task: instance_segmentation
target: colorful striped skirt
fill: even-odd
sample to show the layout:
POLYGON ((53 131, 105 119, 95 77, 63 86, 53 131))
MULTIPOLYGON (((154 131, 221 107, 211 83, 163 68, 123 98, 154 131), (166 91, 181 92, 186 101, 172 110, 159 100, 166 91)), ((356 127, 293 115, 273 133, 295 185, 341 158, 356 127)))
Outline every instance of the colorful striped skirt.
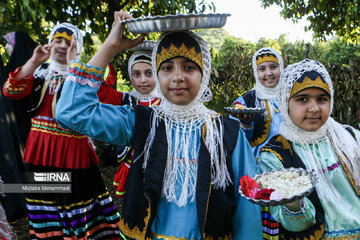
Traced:
POLYGON ((96 165, 90 167, 85 169, 70 169, 42 167, 28 164, 30 171, 45 172, 71 172, 71 181, 72 193, 28 193, 26 197, 30 235, 32 239, 120 239, 119 220, 119 214, 111 197, 107 191, 100 173, 96 165))
POLYGON ((262 226, 263 232, 263 239, 266 240, 278 240, 279 238, 279 229, 280 225, 272 216, 270 212, 270 208, 268 207, 262 206, 261 209, 262 226))

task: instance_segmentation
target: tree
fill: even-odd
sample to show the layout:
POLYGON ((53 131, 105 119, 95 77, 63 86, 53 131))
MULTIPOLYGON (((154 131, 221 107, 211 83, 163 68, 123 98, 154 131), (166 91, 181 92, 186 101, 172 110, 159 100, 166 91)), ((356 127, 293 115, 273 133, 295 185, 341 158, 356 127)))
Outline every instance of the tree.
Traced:
POLYGON ((206 29, 196 30, 195 32, 205 40, 208 44, 210 48, 212 47, 216 49, 217 50, 219 50, 223 44, 226 38, 231 37, 231 35, 223 28, 215 28, 211 29, 206 29))
POLYGON ((334 33, 342 39, 355 43, 360 43, 360 0, 316 0, 311 1, 299 0, 260 0, 264 8, 274 4, 278 5, 282 8, 281 15, 286 19, 291 19, 296 22, 305 16, 310 21, 310 26, 306 29, 314 31, 314 38, 324 40, 326 36, 334 33))
POLYGON ((113 20, 113 12, 117 10, 124 10, 130 12, 134 17, 162 15, 170 14, 200 12, 205 11, 208 6, 211 9, 216 9, 212 3, 208 4, 203 0, 158 0, 154 1, 150 0, 100 0, 96 1, 82 0, 55 0, 51 1, 45 0, 24 0, 20 1, 14 0, 0 1, 0 33, 4 34, 11 31, 22 30, 27 32, 40 43, 45 43, 52 27, 59 22, 69 22, 75 25, 85 32, 84 41, 84 45, 86 53, 94 53, 92 34, 96 34, 101 42, 104 41, 111 27, 113 20))
MULTIPOLYGON (((0 1, 0 33, 5 34, 12 31, 18 30, 22 30, 30 34, 32 38, 42 44, 47 43, 47 39, 52 27, 59 22, 69 22, 75 25, 84 32, 84 50, 80 60, 86 63, 106 38, 111 28, 114 16, 114 11, 119 10, 124 10, 131 13, 134 18, 146 16, 151 16, 182 13, 192 13, 203 12, 208 8, 211 10, 215 10, 214 4, 205 2, 205 0, 133 0, 129 1, 125 0, 100 0, 96 1, 82 0, 55 0, 51 1, 45 0, 24 0, 20 1, 14 0, 9 0, 5 1, 0 1)), ((128 78, 127 73, 127 61, 130 55, 130 52, 124 52, 112 60, 112 64, 119 73, 118 75, 126 85, 131 86, 130 81, 123 81, 128 78)), ((148 38, 153 41, 159 34, 149 34, 148 38)), ((132 33, 127 33, 132 37, 132 33)))
POLYGON ((212 56, 212 71, 210 84, 210 88, 213 94, 213 98, 211 102, 209 102, 207 106, 216 111, 224 113, 224 107, 229 107, 236 98, 253 87, 255 83, 251 65, 251 58, 252 54, 256 48, 256 44, 244 41, 246 40, 231 37, 225 38, 225 41, 221 48, 218 52, 213 49, 212 56))

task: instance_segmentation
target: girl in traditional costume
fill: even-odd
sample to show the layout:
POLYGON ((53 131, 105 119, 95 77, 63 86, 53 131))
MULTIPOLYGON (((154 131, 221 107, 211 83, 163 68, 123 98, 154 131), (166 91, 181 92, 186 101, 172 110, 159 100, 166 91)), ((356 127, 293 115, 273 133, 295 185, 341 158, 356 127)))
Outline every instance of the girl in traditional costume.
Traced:
POLYGON ((278 130, 281 122, 281 116, 278 110, 278 102, 277 97, 280 74, 283 69, 283 60, 281 54, 277 51, 271 48, 261 48, 252 56, 252 65, 255 78, 255 87, 234 101, 233 107, 238 109, 247 108, 265 108, 265 114, 251 115, 242 115, 234 116, 239 118, 241 126, 247 137, 253 150, 255 158, 257 158, 260 150, 274 135, 278 134, 278 130))
MULTIPOLYGON (((114 78, 111 75, 115 75, 113 70, 109 79, 108 75, 106 82, 102 84, 98 92, 99 101, 103 103, 107 103, 120 106, 124 105, 128 105, 132 106, 139 105, 153 107, 160 104, 161 101, 158 94, 153 76, 151 64, 151 51, 136 51, 131 56, 128 63, 128 73, 132 84, 134 88, 130 93, 122 92, 117 91, 111 87, 114 78)), ((134 149, 129 147, 110 144, 106 149, 102 157, 107 158, 116 156, 117 160, 120 164, 115 174, 113 185, 116 188, 115 195, 119 197, 123 197, 125 192, 125 187, 129 169, 133 158, 134 149)))
POLYGON ((71 172, 71 193, 29 193, 26 198, 30 233, 31 238, 38 239, 101 239, 119 239, 119 215, 113 202, 105 187, 100 173, 97 166, 98 159, 88 137, 67 129, 60 127, 55 119, 55 110, 64 80, 68 72, 68 66, 66 61, 67 51, 73 38, 78 58, 81 51, 83 38, 79 29, 69 23, 62 23, 54 27, 51 32, 48 44, 36 47, 33 55, 24 65, 11 73, 3 88, 4 95, 13 99, 27 99, 31 106, 29 111, 33 114, 31 121, 32 125, 27 142, 24 155, 24 161, 31 172, 71 172), (50 56, 50 64, 44 63, 50 56))
POLYGON ((226 118, 205 107, 204 102, 211 100, 211 93, 208 87, 212 62, 207 44, 197 35, 189 31, 171 32, 162 35, 153 50, 152 63, 156 86, 161 95, 162 103, 158 106, 151 108, 138 105, 134 107, 126 106, 115 106, 99 103, 96 93, 102 82, 103 69, 114 55, 142 41, 142 37, 131 41, 122 35, 124 26, 120 21, 131 18, 126 12, 115 12, 115 22, 108 38, 87 65, 76 62, 73 64, 63 90, 63 94, 57 107, 57 118, 62 126, 74 129, 97 139, 123 145, 133 146, 135 150, 134 157, 128 177, 121 216, 120 229, 125 236, 138 239, 231 239, 261 239, 260 209, 239 196, 238 189, 240 176, 247 174, 253 175, 256 170, 255 162, 249 145, 237 122, 226 118), (88 84, 81 86, 80 82, 88 84))
MULTIPOLYGON (((265 109, 264 114, 259 114, 255 115, 249 114, 241 115, 231 115, 240 120, 240 125, 244 132, 252 148, 256 161, 259 154, 260 150, 273 136, 278 134, 279 127, 281 122, 281 116, 278 107, 278 94, 280 74, 283 69, 283 60, 281 54, 277 51, 271 48, 261 48, 252 56, 252 65, 255 78, 255 87, 234 101, 233 108, 239 109, 248 108, 261 108, 265 109)), ((272 239, 271 236, 275 233, 277 235, 279 224, 272 218, 269 207, 261 207, 261 211, 263 227, 264 239, 272 239)))
POLYGON ((307 197, 293 203, 272 207, 271 212, 273 217, 280 223, 280 237, 287 239, 360 239, 360 149, 359 140, 360 132, 352 127, 341 125, 330 117, 333 105, 333 87, 329 74, 323 65, 316 61, 306 59, 285 68, 281 76, 279 102, 279 107, 283 121, 280 126, 279 135, 273 137, 261 151, 259 158, 259 172, 264 172, 283 168, 298 167, 313 171, 317 174, 319 180, 313 192, 307 197))

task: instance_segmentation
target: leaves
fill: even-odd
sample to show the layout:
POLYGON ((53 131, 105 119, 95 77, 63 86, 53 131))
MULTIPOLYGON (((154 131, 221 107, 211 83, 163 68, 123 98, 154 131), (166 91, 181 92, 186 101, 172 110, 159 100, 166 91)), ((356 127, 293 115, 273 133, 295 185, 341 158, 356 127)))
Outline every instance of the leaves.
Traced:
POLYGON ((343 40, 354 43, 360 43, 360 11, 358 11, 360 0, 346 1, 341 1, 329 0, 331 1, 323 0, 314 1, 294 0, 260 0, 263 7, 265 8, 274 4, 278 5, 282 8, 281 15, 285 18, 292 19, 295 21, 299 20, 306 16, 310 23, 308 30, 314 31, 314 37, 319 40, 324 40, 327 35, 334 33, 343 40))
MULTIPOLYGON (((360 85, 358 84, 360 80, 360 46, 348 43, 345 43, 338 39, 332 40, 328 42, 317 42, 311 44, 300 41, 293 43, 288 42, 285 35, 281 35, 278 39, 274 40, 261 38, 258 43, 248 42, 242 39, 228 36, 220 48, 211 48, 212 60, 212 71, 210 85, 211 90, 213 94, 213 100, 206 105, 218 112, 224 113, 224 107, 231 106, 232 102, 237 99, 240 95, 253 87, 255 82, 251 64, 251 58, 254 52, 262 47, 271 47, 276 49, 282 54, 284 61, 284 66, 297 62, 307 57, 318 61, 325 65, 333 81, 334 89, 334 104, 333 117, 339 122, 357 127, 358 123, 358 112, 360 104, 360 85)), ((210 31, 201 32, 202 37, 207 41, 211 43, 216 32, 210 31)), ((226 35, 226 31, 220 34, 226 35)))
MULTIPOLYGON (((102 42, 105 40, 113 21, 113 12, 121 9, 132 13, 134 17, 196 12, 200 12, 212 7, 211 3, 205 3, 203 0, 198 6, 195 0, 160 0, 154 1, 146 0, 142 1, 138 0, 127 1, 123 0, 115 0, 109 1, 101 0, 97 1, 79 0, 75 0, 71 1, 67 0, 60 1, 36 0, 25 0, 21 1, 9 0, 0 2, 0 32, 5 33, 16 30, 22 30, 27 32, 33 37, 40 40, 41 43, 47 42, 47 37, 50 32, 52 26, 60 22, 69 22, 77 26, 86 33, 91 34, 96 34, 102 42)), ((90 37, 85 37, 84 47, 86 54, 94 54, 90 37)))

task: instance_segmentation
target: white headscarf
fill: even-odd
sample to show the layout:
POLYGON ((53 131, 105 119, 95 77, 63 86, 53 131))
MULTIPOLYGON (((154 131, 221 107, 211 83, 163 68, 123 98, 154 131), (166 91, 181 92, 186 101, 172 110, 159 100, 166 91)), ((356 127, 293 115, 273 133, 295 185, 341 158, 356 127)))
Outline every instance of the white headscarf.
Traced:
MULTIPOLYGON (((253 55, 252 60, 252 66, 255 79, 255 85, 254 90, 256 90, 256 95, 258 99, 263 100, 277 99, 278 98, 278 94, 279 84, 278 84, 273 88, 269 88, 264 86, 260 81, 258 77, 257 69, 258 67, 256 63, 256 58, 262 53, 266 52, 270 52, 275 55, 278 61, 279 67, 281 73, 283 70, 283 59, 280 53, 274 49, 270 48, 261 48, 253 55)), ((260 107, 262 106, 258 106, 256 107, 260 107)))
POLYGON ((311 148, 310 145, 319 146, 320 141, 328 141, 334 147, 335 151, 343 161, 346 169, 354 179, 356 187, 360 188, 360 146, 349 132, 340 124, 330 117, 333 106, 333 87, 331 79, 325 67, 320 63, 313 60, 305 59, 297 63, 290 65, 282 72, 281 76, 279 94, 279 107, 283 120, 280 126, 279 132, 287 139, 295 143, 301 147, 294 147, 298 151, 305 151, 304 155, 308 157, 305 159, 311 168, 315 170, 319 177, 319 182, 316 187, 319 196, 326 201, 330 199, 341 199, 341 197, 332 183, 329 174, 321 149, 317 151, 315 147, 311 148), (330 105, 329 118, 325 124, 316 131, 305 131, 296 126, 291 120, 289 114, 289 109, 288 105, 290 98, 290 94, 296 81, 300 79, 303 74, 311 71, 315 71, 320 74, 328 86, 330 93, 330 105))
MULTIPOLYGON (((132 73, 131 75, 132 70, 132 66, 137 63, 142 62, 149 63, 151 66, 151 56, 152 52, 150 51, 135 51, 131 56, 128 63, 128 71, 129 77, 132 83, 132 73), (142 56, 146 57, 150 59, 149 62, 143 60, 138 61, 140 60, 134 61, 139 57, 140 57, 142 56)), ((139 93, 136 89, 132 90, 131 95, 136 98, 143 101, 147 100, 151 100, 155 98, 159 98, 159 91, 158 93, 156 86, 150 93, 146 94, 139 93)))
MULTIPOLYGON (((164 180, 162 195, 170 202, 174 202, 179 206, 186 206, 188 199, 195 201, 196 180, 197 172, 197 163, 191 164, 191 157, 197 157, 199 153, 199 149, 192 143, 199 140, 192 137, 195 130, 200 131, 205 124, 206 130, 205 143, 210 154, 210 158, 212 169, 212 180, 211 184, 217 189, 224 189, 232 181, 226 165, 226 155, 223 142, 223 126, 217 113, 205 107, 204 103, 209 101, 212 95, 208 86, 210 77, 211 65, 211 56, 206 42, 193 32, 185 31, 180 32, 171 32, 165 33, 161 36, 153 50, 152 57, 152 64, 156 86, 162 98, 162 103, 154 108, 154 112, 151 130, 145 146, 144 167, 145 169, 149 157, 149 153, 156 131, 156 127, 162 119, 165 123, 166 134, 168 145, 168 151, 167 162, 163 182, 164 180), (159 45, 173 33, 182 34, 193 39, 199 45, 202 57, 202 76, 200 89, 193 101, 186 105, 176 105, 164 97, 161 91, 157 74, 157 54, 159 45), (176 182, 180 182, 182 187, 179 198, 176 194, 175 189, 176 182)), ((177 39, 182 41, 184 39, 177 39)))
MULTIPOLYGON (((46 82, 45 83, 49 88, 49 94, 53 94, 58 91, 61 85, 59 78, 64 79, 66 77, 69 67, 67 64, 60 64, 50 57, 50 64, 46 69, 41 66, 35 71, 35 76, 38 77, 44 78, 46 82)), ((53 28, 49 36, 48 44, 51 44, 54 35, 58 29, 62 28, 66 28, 70 30, 74 34, 76 42, 77 52, 80 54, 83 46, 83 37, 81 32, 78 28, 73 25, 69 23, 60 23, 53 28)), ((80 60, 80 55, 76 55, 76 60, 80 60)))

